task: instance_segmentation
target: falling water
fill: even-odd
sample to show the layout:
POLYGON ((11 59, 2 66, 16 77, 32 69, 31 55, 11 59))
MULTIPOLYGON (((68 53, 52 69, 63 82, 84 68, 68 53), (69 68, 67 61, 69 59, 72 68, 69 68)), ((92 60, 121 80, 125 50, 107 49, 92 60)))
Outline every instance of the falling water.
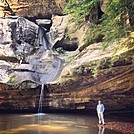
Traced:
MULTIPOLYGON (((44 114, 42 110, 43 105, 44 93, 44 84, 45 84, 43 80, 40 80, 41 82, 41 89, 39 101, 38 114, 38 125, 40 126, 42 121, 42 117, 44 114)), ((40 30, 38 32, 38 36, 41 46, 42 44, 43 51, 42 52, 46 51, 48 49, 46 41, 44 36, 44 32, 42 28, 37 29, 40 30)), ((38 134, 41 134, 41 132, 39 128, 38 129, 38 134)), ((39 76, 40 78, 41 79, 41 76, 39 76)))
MULTIPOLYGON (((41 91, 39 100, 38 115, 38 124, 39 126, 43 124, 41 124, 42 122, 42 118, 44 114, 42 110, 44 109, 42 109, 43 107, 44 91, 44 85, 48 82, 53 81, 56 77, 60 69, 61 64, 61 60, 58 58, 54 58, 55 62, 54 62, 56 67, 56 71, 55 68, 52 68, 50 72, 47 74, 48 73, 44 74, 39 74, 39 76, 41 84, 41 91)), ((41 44, 43 49, 42 54, 42 56, 45 51, 47 54, 47 50, 48 50, 52 51, 51 50, 50 44, 51 44, 47 38, 45 33, 43 32, 46 32, 42 30, 44 29, 39 29, 38 33, 40 44, 41 44)), ((40 134, 41 133, 39 128, 38 130, 38 134, 40 134)))
MULTIPOLYGON (((41 91, 39 101, 38 114, 38 124, 40 127, 42 119, 42 115, 44 115, 42 112, 42 107, 43 105, 42 104, 44 96, 44 84, 42 83, 41 87, 41 91)), ((38 134, 40 134, 41 133, 39 127, 38 130, 38 134)))
POLYGON ((44 90, 44 84, 42 84, 41 87, 41 91, 39 101, 38 114, 41 114, 42 112, 42 104, 44 96, 44 92, 43 94, 44 90))

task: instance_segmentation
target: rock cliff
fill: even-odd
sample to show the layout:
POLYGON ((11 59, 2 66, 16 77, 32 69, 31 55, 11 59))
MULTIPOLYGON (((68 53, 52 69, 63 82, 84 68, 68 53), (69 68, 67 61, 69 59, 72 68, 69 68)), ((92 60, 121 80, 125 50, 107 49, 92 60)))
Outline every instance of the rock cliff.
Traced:
POLYGON ((31 18, 44 18, 44 17, 49 18, 53 15, 52 14, 62 15, 63 14, 62 11, 66 1, 64 0, 12 0, 8 1, 10 0, 6 0, 2 1, 2 0, 0 2, 0 17, 6 16, 8 15, 12 15, 23 16, 31 18))
MULTIPOLYGON (((130 112, 134 112, 134 45, 134 33, 132 32, 129 37, 125 38, 120 42, 116 42, 104 50, 102 50, 102 42, 91 44, 79 52, 81 46, 84 45, 83 39, 87 29, 86 25, 74 31, 74 27, 68 18, 68 16, 55 16, 51 14, 58 14, 62 15, 62 7, 65 1, 47 1, 44 3, 41 1, 32 1, 32 5, 30 0, 24 1, 18 1, 12 0, 12 4, 8 3, 13 12, 17 15, 22 16, 26 16, 27 18, 34 17, 34 23, 22 17, 10 16, 0 19, 0 97, 0 111, 37 111, 38 107, 41 85, 45 83, 43 105, 43 110, 76 110, 95 111, 98 99, 101 99, 105 105, 107 111, 130 112), (42 17, 44 20, 37 19, 42 17), (51 11, 47 11, 48 7, 51 11), (52 18, 47 20, 46 18, 52 18)), ((4 13, 3 6, 8 6, 6 2, 5 5, 1 5, 2 14, 4 13)), ((10 10, 7 14, 11 14, 10 10)))
POLYGON ((133 111, 134 93, 134 72, 133 57, 134 51, 133 44, 125 46, 124 42, 118 49, 114 46, 112 46, 108 49, 104 51, 100 51, 101 44, 93 44, 88 47, 84 52, 78 54, 75 60, 74 60, 68 65, 64 68, 62 72, 61 77, 58 82, 53 85, 49 85, 49 89, 50 95, 51 100, 49 105, 53 108, 69 109, 78 109, 87 110, 91 111, 96 109, 97 100, 101 99, 104 103, 107 111, 119 111, 117 112, 133 111))

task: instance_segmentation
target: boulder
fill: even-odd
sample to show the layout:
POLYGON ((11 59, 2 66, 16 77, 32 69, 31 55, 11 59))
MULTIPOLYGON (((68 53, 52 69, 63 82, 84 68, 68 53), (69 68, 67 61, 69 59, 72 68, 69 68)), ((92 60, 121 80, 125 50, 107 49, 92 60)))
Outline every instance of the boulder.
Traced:
POLYGON ((67 27, 68 21, 68 16, 61 16, 53 15, 52 18, 52 25, 50 29, 50 33, 51 41, 50 41, 52 45, 52 47, 59 41, 60 41, 64 38, 65 34, 65 31, 67 27))

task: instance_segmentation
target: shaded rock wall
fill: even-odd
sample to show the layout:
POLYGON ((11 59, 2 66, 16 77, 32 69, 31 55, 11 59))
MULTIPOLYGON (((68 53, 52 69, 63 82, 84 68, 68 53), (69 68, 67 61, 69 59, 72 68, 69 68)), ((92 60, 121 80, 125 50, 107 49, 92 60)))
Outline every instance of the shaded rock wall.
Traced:
POLYGON ((22 111, 27 112, 25 111, 34 112, 32 111, 37 112, 38 110, 38 106, 39 94, 40 94, 38 89, 32 90, 34 89, 29 90, 31 89, 26 90, 26 89, 24 90, 23 88, 23 91, 19 90, 15 90, 7 88, 9 89, 7 90, 0 90, 0 111, 3 112, 8 112, 6 113, 15 111, 18 112, 24 112, 22 111))
POLYGON ((52 94, 50 90, 50 95, 52 99, 50 104, 53 108, 70 109, 80 109, 87 110, 91 111, 96 109, 95 108, 97 104, 97 100, 101 99, 105 105, 107 111, 119 111, 117 110, 129 111, 134 110, 133 108, 134 96, 134 66, 129 66, 131 67, 123 67, 125 68, 118 67, 119 70, 123 70, 118 74, 117 74, 111 78, 109 78, 108 79, 109 75, 103 77, 107 77, 107 79, 102 78, 100 81, 101 77, 97 79, 94 83, 90 83, 91 79, 87 76, 78 76, 77 81, 71 82, 67 84, 63 85, 65 86, 67 85, 66 89, 63 88, 65 87, 59 86, 55 86, 50 88, 53 92, 52 94), (57 90, 53 90, 53 88, 56 89, 57 90), (63 91, 65 90, 70 90, 68 91, 63 91))
MULTIPOLYGON (((100 78, 93 83, 95 84, 91 84, 90 81, 91 79, 87 76, 78 76, 77 80, 76 80, 72 82, 71 81, 63 85, 58 84, 52 85, 47 85, 47 89, 44 90, 43 111, 60 110, 76 110, 74 111, 80 110, 89 111, 89 113, 93 111, 95 111, 97 103, 97 102, 100 98, 103 102, 106 108, 106 112, 123 112, 121 113, 130 112, 134 112, 133 106, 134 102, 134 69, 133 65, 128 67, 123 67, 125 68, 118 67, 118 69, 123 70, 118 74, 117 74, 111 78, 108 78, 104 80, 98 80, 102 78, 100 78)), ((40 86, 36 89, 19 89, 15 90, 10 88, 12 87, 7 87, 6 85, 2 85, 1 87, 0 94, 0 108, 1 112, 3 111, 7 112, 11 111, 32 112, 37 112, 39 100, 40 90, 40 86)), ((109 77, 108 74, 107 77, 109 77)))

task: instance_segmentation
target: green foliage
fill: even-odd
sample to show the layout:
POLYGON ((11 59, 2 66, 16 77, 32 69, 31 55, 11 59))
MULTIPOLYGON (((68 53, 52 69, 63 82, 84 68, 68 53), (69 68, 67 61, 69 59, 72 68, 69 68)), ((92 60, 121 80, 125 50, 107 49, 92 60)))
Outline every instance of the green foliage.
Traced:
POLYGON ((98 0, 69 0, 64 10, 64 12, 68 14, 72 14, 73 18, 73 20, 77 23, 83 22, 81 21, 86 17, 84 16, 88 16, 90 12, 90 11, 92 8, 93 7, 97 4, 98 0))
MULTIPOLYGON (((128 36, 130 32, 134 30, 134 1, 132 0, 109 0, 107 4, 105 4, 104 14, 98 22, 98 24, 94 24, 90 25, 90 31, 86 34, 87 36, 85 39, 85 45, 80 49, 82 50, 90 44, 96 42, 102 41, 103 43, 103 49, 104 49, 114 42, 116 41, 120 41, 121 38, 124 37, 128 36)), ((65 9, 65 12, 71 14, 74 18, 75 21, 79 23, 78 24, 82 22, 84 17, 89 16, 93 13, 91 12, 90 12, 93 7, 97 6, 99 2, 104 2, 100 0, 69 0, 69 1, 65 9)))
POLYGON ((16 81, 16 80, 15 76, 11 76, 13 77, 10 77, 9 83, 15 83, 16 81))
MULTIPOLYGON (((131 0, 129 2, 122 0, 110 0, 106 7, 106 11, 108 14, 103 15, 103 16, 100 21, 101 23, 97 25, 93 25, 91 28, 90 36, 86 38, 86 43, 93 41, 91 40, 96 40, 97 38, 101 36, 102 37, 103 45, 103 49, 104 49, 111 44, 116 41, 118 41, 123 37, 129 36, 128 35, 128 34, 132 29, 132 27, 125 21, 130 21, 129 18, 130 16, 127 11, 132 9, 129 9, 129 5, 133 3, 134 4, 131 0)), ((132 22, 128 22, 130 23, 132 22)), ((133 8, 134 10, 134 7, 133 8)))
POLYGON ((64 51, 62 47, 59 47, 55 50, 60 54, 64 54, 64 51))
POLYGON ((102 18, 102 23, 98 24, 99 25, 94 25, 90 27, 90 32, 87 34, 91 36, 87 36, 85 40, 85 44, 92 43, 92 42, 103 41, 103 49, 104 49, 114 42, 117 41, 118 41, 123 37, 127 36, 128 32, 128 28, 126 25, 125 27, 119 24, 119 22, 115 19, 111 19, 111 17, 109 16, 104 16, 103 20, 102 18))
POLYGON ((121 25, 126 25, 126 21, 129 20, 130 26, 132 23, 131 19, 134 18, 134 1, 132 0, 109 0, 109 3, 107 5, 106 10, 108 14, 110 17, 119 21, 121 25))
POLYGON ((12 86, 13 89, 20 89, 20 85, 18 83, 14 83, 12 86))
POLYGON ((10 86, 14 89, 20 89, 21 87, 19 83, 16 83, 16 79, 15 76, 10 77, 10 80, 7 82, 12 85, 10 86))

